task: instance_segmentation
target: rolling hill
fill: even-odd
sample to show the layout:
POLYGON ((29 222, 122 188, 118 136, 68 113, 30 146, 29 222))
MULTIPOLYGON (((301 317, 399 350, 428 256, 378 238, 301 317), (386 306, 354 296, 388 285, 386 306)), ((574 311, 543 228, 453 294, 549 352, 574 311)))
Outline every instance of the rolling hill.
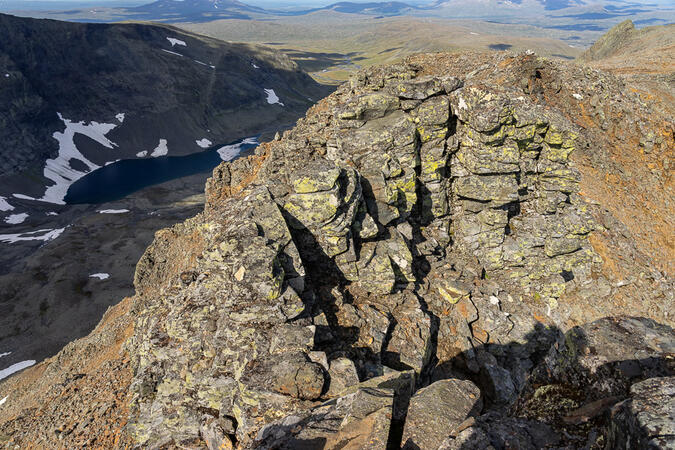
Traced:
POLYGON ((235 0, 159 0, 148 4, 132 8, 127 9, 128 13, 135 19, 160 20, 173 22, 182 21, 193 21, 223 19, 229 18, 234 19, 249 19, 251 13, 257 14, 266 13, 264 9, 248 5, 235 0))

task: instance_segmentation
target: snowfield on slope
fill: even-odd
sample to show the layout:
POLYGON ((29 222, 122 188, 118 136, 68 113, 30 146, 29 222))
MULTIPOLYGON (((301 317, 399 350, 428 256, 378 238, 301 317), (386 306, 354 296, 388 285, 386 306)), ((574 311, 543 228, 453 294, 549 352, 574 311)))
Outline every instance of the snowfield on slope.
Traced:
POLYGON ((0 196, 0 211, 10 211, 14 209, 14 207, 10 204, 7 202, 6 197, 4 197, 0 196))
POLYGON ((27 213, 21 213, 19 214, 15 214, 11 215, 6 218, 5 217, 5 222, 9 224, 20 224, 24 222, 29 216, 27 213))
POLYGON ((242 145, 256 145, 260 143, 256 137, 248 137, 239 143, 225 146, 221 147, 217 151, 223 161, 230 161, 235 158, 240 154, 242 145))
POLYGON ((106 209, 104 210, 99 210, 98 213, 103 214, 121 214, 131 212, 127 209, 106 209))
POLYGON ((76 147, 74 140, 76 134, 84 135, 108 149, 113 149, 118 146, 105 136, 116 127, 116 124, 101 123, 93 121, 87 124, 83 121, 74 122, 65 118, 58 112, 58 118, 62 120, 66 128, 63 132, 55 132, 53 136, 59 144, 59 151, 56 158, 47 160, 43 173, 44 177, 55 183, 47 188, 42 198, 35 198, 21 194, 12 194, 17 198, 40 201, 54 204, 65 205, 64 199, 70 186, 75 182, 92 171, 102 167, 88 160, 76 147), (69 165, 72 159, 80 161, 88 168, 84 171, 76 170, 69 165))
POLYGON ((279 98, 273 89, 264 89, 265 92, 267 96, 267 100, 266 98, 268 104, 278 104, 281 106, 285 106, 280 100, 279 98))
POLYGON ((167 37, 166 39, 171 43, 172 47, 175 47, 176 45, 188 47, 185 41, 175 38, 167 37))
POLYGON ((161 50, 167 53, 181 57, 185 56, 181 54, 176 52, 171 51, 164 49, 161 50))
POLYGON ((207 148, 211 146, 212 144, 212 143, 209 139, 205 138, 196 141, 196 143, 199 147, 203 148, 207 148))
POLYGON ((168 153, 167 140, 163 139, 160 139, 159 142, 158 146, 153 150, 150 156, 154 157, 158 157, 167 155, 168 153))
POLYGON ((100 280, 105 280, 109 278, 110 276, 110 274, 106 273, 95 273, 88 276, 91 278, 96 278, 100 280))
POLYGON ((59 229, 43 229, 31 232, 27 232, 14 234, 0 234, 0 242, 11 243, 26 241, 42 241, 46 242, 51 241, 59 237, 65 230, 65 228, 61 228, 59 229))
POLYGON ((197 60, 193 60, 194 62, 204 66, 210 67, 211 69, 215 69, 217 68, 213 65, 212 64, 208 64, 204 62, 197 60))
POLYGON ((22 361, 0 371, 0 380, 4 379, 17 372, 29 367, 33 366, 36 362, 35 360, 29 360, 25 361, 22 361))

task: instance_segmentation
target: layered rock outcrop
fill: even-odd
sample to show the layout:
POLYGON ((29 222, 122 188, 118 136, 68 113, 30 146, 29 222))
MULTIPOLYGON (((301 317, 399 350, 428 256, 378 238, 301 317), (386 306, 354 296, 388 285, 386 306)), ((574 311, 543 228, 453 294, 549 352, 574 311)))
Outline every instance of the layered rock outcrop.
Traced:
MULTIPOLYGON (((667 304, 672 301, 672 280, 667 272, 650 267, 650 257, 638 241, 607 226, 615 218, 585 194, 585 155, 607 162, 606 141, 588 146, 598 129, 581 125, 571 106, 560 101, 581 77, 594 78, 582 69, 525 55, 511 56, 418 56, 400 65, 364 70, 312 109, 294 128, 258 148, 255 155, 218 166, 208 183, 206 211, 183 224, 160 232, 137 266, 132 312, 134 331, 123 347, 124 364, 131 372, 124 440, 140 447, 279 448, 482 448, 522 444, 522 448, 602 446, 610 434, 605 412, 630 394, 631 385, 644 379, 672 374, 673 329, 649 319, 632 318, 603 319, 562 334, 566 328, 625 311, 670 323, 667 304), (642 292, 627 304, 622 282, 606 263, 609 244, 639 256, 619 267, 635 276, 634 286, 642 292)), ((26 438, 9 421, 0 428, 14 443, 26 438)), ((612 94, 619 81, 602 88, 612 94)), ((644 126, 660 126, 654 116, 644 126)))

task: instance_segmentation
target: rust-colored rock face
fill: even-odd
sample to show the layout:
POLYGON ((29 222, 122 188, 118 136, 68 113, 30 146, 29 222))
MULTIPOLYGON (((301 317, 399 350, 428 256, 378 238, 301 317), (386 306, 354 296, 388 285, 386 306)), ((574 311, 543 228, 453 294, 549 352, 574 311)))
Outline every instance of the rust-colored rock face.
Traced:
POLYGON ((160 232, 139 263, 136 274, 137 295, 114 309, 97 331, 50 360, 0 386, 11 418, 0 420, 0 438, 10 445, 99 445, 96 436, 102 432, 111 446, 135 445, 152 448, 382 448, 426 442, 445 448, 497 447, 527 441, 529 446, 601 444, 609 428, 599 412, 630 393, 630 383, 672 372, 669 355, 675 351, 671 312, 673 302, 672 179, 673 128, 662 108, 647 101, 609 73, 526 54, 435 54, 413 56, 400 65, 364 70, 310 110, 294 129, 258 148, 255 155, 220 165, 206 185, 206 211, 182 224, 160 232), (446 384, 467 394, 460 415, 433 420, 434 410, 452 409, 453 399, 423 400, 426 392, 451 392, 446 384), (75 413, 64 421, 59 412, 78 399, 106 413, 84 425, 86 413, 75 413), (120 396, 93 399, 86 394, 94 382, 119 388, 120 396), (563 334, 564 330, 609 316, 626 315, 655 319, 605 319, 563 334), (624 373, 623 367, 643 367, 645 357, 659 369, 624 373), (58 378, 62 396, 43 390, 58 378), (31 406, 36 399, 51 400, 52 408, 31 406), (70 421, 79 421, 66 431, 50 431, 70 421), (83 364, 82 374, 74 372, 72 360, 83 364), (452 422, 447 430, 423 428, 452 422), (606 356, 597 346, 612 348, 611 358, 606 356))

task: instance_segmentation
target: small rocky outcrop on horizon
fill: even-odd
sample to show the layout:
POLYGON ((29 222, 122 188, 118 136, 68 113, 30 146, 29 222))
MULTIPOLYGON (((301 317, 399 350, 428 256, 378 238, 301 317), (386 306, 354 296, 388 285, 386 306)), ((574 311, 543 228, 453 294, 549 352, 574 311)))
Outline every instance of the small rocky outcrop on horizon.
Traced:
POLYGON ((658 203, 663 220, 673 219, 673 205, 662 200, 671 176, 667 171, 646 173, 625 154, 638 148, 640 129, 664 134, 651 155, 673 154, 672 125, 610 74, 525 54, 416 55, 402 64, 363 70, 315 107, 291 130, 258 148, 255 155, 218 166, 207 184, 205 212, 158 234, 136 268, 136 295, 111 310, 91 336, 67 346, 58 356, 0 385, 8 419, 0 421, 0 439, 9 447, 22 444, 159 448, 355 448, 458 449, 487 448, 671 448, 675 443, 672 397, 674 366, 672 248, 650 251, 672 233, 655 221, 631 228, 631 217, 658 203), (619 188, 608 198, 603 176, 627 183, 639 175, 644 190, 629 193, 619 188), (624 214, 635 195, 645 202, 624 214))
POLYGON ((612 56, 620 51, 640 33, 635 27, 634 23, 629 19, 614 26, 594 43, 579 59, 585 62, 589 62, 594 60, 598 60, 612 56))

